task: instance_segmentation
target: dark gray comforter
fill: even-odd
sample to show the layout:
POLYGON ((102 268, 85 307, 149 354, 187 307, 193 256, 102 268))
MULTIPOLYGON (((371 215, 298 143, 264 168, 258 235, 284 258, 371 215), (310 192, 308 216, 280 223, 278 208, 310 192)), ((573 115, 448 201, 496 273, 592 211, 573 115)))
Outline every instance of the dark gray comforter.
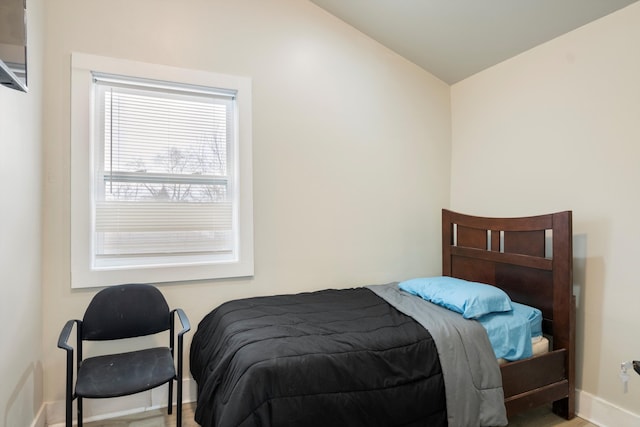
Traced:
POLYGON ((443 379, 436 348, 430 333, 408 316, 404 315, 366 288, 359 288, 238 300, 223 304, 203 319, 194 335, 190 351, 191 371, 198 385, 198 396, 195 418, 202 426, 319 426, 447 426, 443 379))
MULTIPOLYGON (((494 358, 492 366, 475 353, 486 351, 481 340, 470 344, 438 344, 461 331, 450 320, 434 320, 433 328, 445 330, 433 332, 430 327, 422 327, 440 315, 424 313, 418 298, 395 293, 396 285, 384 285, 375 287, 324 291, 292 295, 252 298, 225 303, 206 316, 199 325, 192 342, 190 356, 192 374, 198 385, 196 420, 203 426, 444 426, 506 425, 499 372, 494 358), (478 358, 465 365, 469 358, 478 358), (454 355, 460 350, 465 356, 454 355)), ((462 333, 474 333, 473 328, 462 333)))

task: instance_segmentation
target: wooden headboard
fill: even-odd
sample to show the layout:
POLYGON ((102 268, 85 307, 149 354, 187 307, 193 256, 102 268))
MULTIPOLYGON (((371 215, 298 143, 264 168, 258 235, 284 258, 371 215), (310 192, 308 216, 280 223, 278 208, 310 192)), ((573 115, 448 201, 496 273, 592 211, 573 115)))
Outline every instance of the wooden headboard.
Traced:
MULTIPOLYGON (((552 402, 558 396, 567 396, 562 401, 554 403, 554 411, 568 418, 572 418, 574 411, 575 379, 575 300, 573 294, 572 265, 572 211, 567 211, 544 215, 515 218, 494 218, 471 216, 443 209, 442 214, 443 275, 490 284, 503 289, 514 301, 538 308, 543 312, 543 331, 551 340, 553 349, 564 366, 562 385, 556 385, 556 390, 547 393, 552 402)), ((534 394, 526 397, 507 407, 508 412, 514 413, 544 403, 539 390, 534 394)), ((505 370, 503 367, 503 381, 506 399, 511 394, 510 387, 505 381, 505 370)), ((553 384, 534 384, 535 388, 552 388, 553 384)), ((515 366, 526 367, 531 363, 512 362, 515 366)), ((520 395, 524 392, 519 384, 514 394, 520 395)))

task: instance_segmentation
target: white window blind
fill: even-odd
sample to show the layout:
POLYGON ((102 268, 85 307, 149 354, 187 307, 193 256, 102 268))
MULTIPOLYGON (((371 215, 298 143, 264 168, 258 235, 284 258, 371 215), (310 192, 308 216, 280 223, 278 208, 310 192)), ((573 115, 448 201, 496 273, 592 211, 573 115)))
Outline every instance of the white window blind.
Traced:
POLYGON ((236 188, 233 155, 235 135, 235 92, 219 89, 121 77, 112 75, 93 73, 94 91, 94 137, 97 142, 94 146, 93 268, 105 268, 168 264, 225 262, 237 258, 236 188))

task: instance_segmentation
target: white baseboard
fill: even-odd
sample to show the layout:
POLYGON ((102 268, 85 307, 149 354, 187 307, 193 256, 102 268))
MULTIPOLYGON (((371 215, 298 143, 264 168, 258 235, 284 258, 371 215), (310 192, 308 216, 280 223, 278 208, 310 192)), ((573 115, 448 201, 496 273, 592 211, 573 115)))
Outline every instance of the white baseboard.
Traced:
MULTIPOLYGON (((164 387, 129 397, 110 399, 85 399, 85 422, 94 421, 157 409, 166 405, 167 394, 164 387)), ((640 426, 640 415, 631 412, 616 406, 600 398, 582 390, 577 390, 577 396, 576 411, 578 416, 600 427, 635 427, 640 426)), ((38 413, 31 427, 64 427, 65 407, 63 401, 45 403, 38 413)), ((183 403, 193 402, 196 398, 196 382, 192 379, 184 379, 183 384, 183 403)))
POLYGON ((600 427, 635 427, 640 426, 640 415, 636 414, 614 405, 609 402, 604 400, 585 391, 577 390, 577 398, 576 411, 578 416, 600 427))
MULTIPOLYGON (((166 407, 168 396, 168 386, 163 386, 144 392, 129 396, 106 399, 83 399, 84 422, 98 421, 111 418, 153 410, 166 407)), ((65 427, 65 401, 46 402, 46 412, 46 427, 65 427)), ((183 380, 183 390, 182 403, 187 403, 195 401, 196 397, 196 384, 194 380, 190 378, 183 380)), ((42 425, 35 424, 31 427, 45 427, 44 421, 42 425)), ((174 385, 174 405, 176 398, 176 391, 174 385)), ((75 413, 75 402, 74 404, 74 415, 75 413)))
POLYGON ((43 403, 38 412, 35 416, 34 420, 31 424, 30 427, 46 427, 46 404, 43 403))

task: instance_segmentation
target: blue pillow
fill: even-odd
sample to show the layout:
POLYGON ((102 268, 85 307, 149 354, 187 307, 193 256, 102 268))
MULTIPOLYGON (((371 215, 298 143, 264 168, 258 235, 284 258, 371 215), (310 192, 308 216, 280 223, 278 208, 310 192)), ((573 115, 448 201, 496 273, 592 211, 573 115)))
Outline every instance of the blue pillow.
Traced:
POLYGON ((433 303, 462 314, 464 318, 474 319, 489 313, 512 311, 511 301, 507 294, 499 288, 486 284, 467 281, 446 276, 439 277, 418 278, 400 282, 399 288, 433 303))

